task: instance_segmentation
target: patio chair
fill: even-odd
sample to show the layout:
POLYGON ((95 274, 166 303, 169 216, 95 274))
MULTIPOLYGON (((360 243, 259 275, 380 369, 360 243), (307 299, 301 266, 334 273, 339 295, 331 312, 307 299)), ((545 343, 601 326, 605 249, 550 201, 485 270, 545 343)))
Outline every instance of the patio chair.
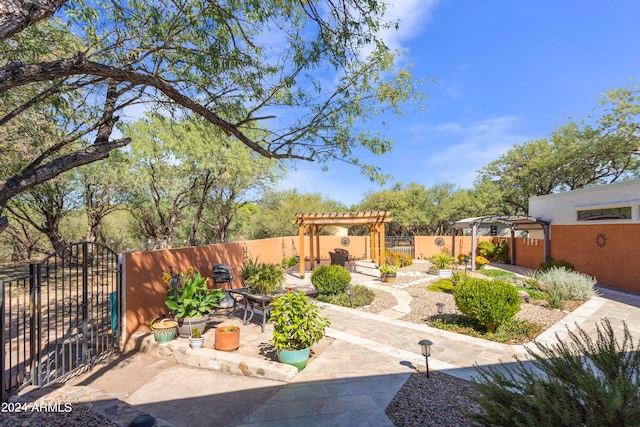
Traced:
POLYGON ((340 248, 335 248, 334 251, 336 254, 340 254, 344 256, 345 258, 345 264, 347 264, 351 266, 350 270, 353 271, 355 270, 355 257, 350 255, 348 250, 340 248))
POLYGON ((331 265, 339 265, 343 267, 348 268, 347 265, 352 265, 353 260, 350 260, 348 254, 339 253, 333 252, 329 252, 331 261, 331 265))

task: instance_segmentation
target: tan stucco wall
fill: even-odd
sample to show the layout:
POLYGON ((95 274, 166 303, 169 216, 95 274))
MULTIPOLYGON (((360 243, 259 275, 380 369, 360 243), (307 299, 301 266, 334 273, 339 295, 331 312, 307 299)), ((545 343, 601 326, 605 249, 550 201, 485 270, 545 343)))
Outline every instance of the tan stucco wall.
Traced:
POLYGON ((587 225, 551 225, 552 236, 551 245, 551 255, 554 259, 567 261, 573 264, 576 270, 596 277, 599 283, 626 290, 640 292, 640 273, 638 269, 638 249, 640 245, 640 224, 592 224, 587 225), (600 248, 596 243, 599 234, 606 236, 606 244, 600 248))

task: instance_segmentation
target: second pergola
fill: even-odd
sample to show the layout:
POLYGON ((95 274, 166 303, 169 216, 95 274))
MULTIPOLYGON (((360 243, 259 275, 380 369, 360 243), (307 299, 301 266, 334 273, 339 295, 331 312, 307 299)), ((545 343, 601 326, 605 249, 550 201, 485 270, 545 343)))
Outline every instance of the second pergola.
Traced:
POLYGON ((370 251, 372 259, 378 266, 385 263, 384 246, 385 237, 384 232, 384 223, 392 221, 387 211, 372 211, 368 212, 341 212, 319 213, 301 213, 295 214, 296 220, 293 222, 299 226, 300 252, 300 277, 303 278, 305 274, 305 234, 307 234, 309 239, 309 259, 312 266, 314 259, 318 264, 320 261, 320 241, 319 237, 321 228, 325 226, 342 226, 363 225, 368 227, 370 236, 370 251))

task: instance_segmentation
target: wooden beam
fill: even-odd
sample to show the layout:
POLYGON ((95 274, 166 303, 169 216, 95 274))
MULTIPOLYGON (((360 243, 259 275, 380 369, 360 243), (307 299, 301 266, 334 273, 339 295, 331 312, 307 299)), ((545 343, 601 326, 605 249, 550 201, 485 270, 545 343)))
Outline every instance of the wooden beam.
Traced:
POLYGON ((306 264, 305 259, 304 240, 305 226, 301 224, 300 226, 299 224, 299 236, 300 254, 299 252, 300 260, 300 278, 304 280, 305 274, 305 270, 306 264))

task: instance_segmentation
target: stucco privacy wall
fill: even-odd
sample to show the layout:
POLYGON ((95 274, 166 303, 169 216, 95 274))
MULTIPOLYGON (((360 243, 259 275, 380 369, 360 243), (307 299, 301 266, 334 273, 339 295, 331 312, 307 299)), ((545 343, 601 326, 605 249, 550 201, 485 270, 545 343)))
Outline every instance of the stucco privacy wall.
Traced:
MULTIPOLYGON (((439 253, 444 250, 451 253, 452 245, 452 236, 414 236, 414 255, 416 259, 428 258, 439 253), (441 247, 436 243, 438 239, 442 239, 444 243, 441 247)), ((456 255, 461 254, 470 254, 472 238, 471 236, 455 236, 455 251, 456 255)), ((477 236, 477 242, 486 241, 491 241, 495 239, 489 236, 477 236)))
MULTIPOLYGON (((148 331, 150 321, 156 316, 168 313, 163 298, 166 292, 166 286, 162 281, 162 274, 172 266, 174 272, 184 271, 191 265, 203 275, 210 276, 214 264, 221 263, 229 265, 233 270, 234 279, 232 287, 241 287, 242 283, 239 277, 245 258, 252 258, 264 263, 280 263, 284 257, 290 257, 298 254, 299 236, 288 237, 181 248, 131 253, 125 254, 125 290, 125 340, 135 331, 148 331)), ((347 246, 342 245, 342 237, 320 236, 320 253, 322 259, 329 259, 329 252, 336 248, 344 248, 357 257, 366 258, 370 256, 368 252, 369 236, 349 236, 349 242, 347 246)))
POLYGON ((638 259, 640 244, 640 224, 590 224, 588 225, 552 225, 551 255, 554 259, 565 260, 573 264, 577 271, 594 276, 601 284, 636 292, 640 292, 640 276, 638 259))

